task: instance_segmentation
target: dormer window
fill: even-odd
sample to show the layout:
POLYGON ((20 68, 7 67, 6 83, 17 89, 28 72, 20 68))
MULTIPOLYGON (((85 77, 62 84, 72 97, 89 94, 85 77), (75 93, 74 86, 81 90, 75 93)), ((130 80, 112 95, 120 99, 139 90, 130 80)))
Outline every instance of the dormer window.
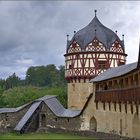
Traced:
POLYGON ((78 43, 74 42, 70 45, 70 46, 68 50, 68 53, 73 53, 82 51, 81 50, 81 49, 78 43))

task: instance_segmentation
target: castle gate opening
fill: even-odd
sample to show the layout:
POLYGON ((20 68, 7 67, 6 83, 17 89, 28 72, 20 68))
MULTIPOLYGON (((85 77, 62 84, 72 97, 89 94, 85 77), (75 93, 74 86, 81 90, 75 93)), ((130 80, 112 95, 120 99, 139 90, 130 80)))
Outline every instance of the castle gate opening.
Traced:
POLYGON ((90 130, 95 131, 97 130, 97 122, 95 118, 96 117, 92 117, 90 120, 90 130))

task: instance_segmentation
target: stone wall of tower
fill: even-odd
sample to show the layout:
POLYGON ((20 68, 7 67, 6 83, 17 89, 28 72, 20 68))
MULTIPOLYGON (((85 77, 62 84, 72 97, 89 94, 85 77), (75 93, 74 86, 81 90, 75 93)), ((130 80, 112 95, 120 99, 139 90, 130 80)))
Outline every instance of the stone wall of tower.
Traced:
POLYGON ((93 92, 92 87, 92 83, 89 83, 89 80, 88 80, 85 82, 81 80, 79 83, 78 80, 77 81, 72 83, 68 83, 68 108, 75 109, 82 109, 86 102, 90 94, 91 93, 93 92))

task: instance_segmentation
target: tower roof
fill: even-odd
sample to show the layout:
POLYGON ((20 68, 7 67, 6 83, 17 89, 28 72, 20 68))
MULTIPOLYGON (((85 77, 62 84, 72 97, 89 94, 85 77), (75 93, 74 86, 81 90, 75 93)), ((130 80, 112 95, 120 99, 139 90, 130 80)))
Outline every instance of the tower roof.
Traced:
POLYGON ((67 47, 69 47, 70 44, 74 41, 75 41, 79 44, 82 49, 86 47, 95 37, 102 43, 103 43, 106 48, 106 50, 109 50, 113 42, 116 40, 120 43, 123 49, 124 49, 124 47, 123 43, 119 38, 116 33, 115 33, 111 30, 103 25, 98 19, 96 15, 95 13, 95 16, 89 24, 85 27, 80 30, 76 33, 74 35, 71 41, 70 40, 67 47))

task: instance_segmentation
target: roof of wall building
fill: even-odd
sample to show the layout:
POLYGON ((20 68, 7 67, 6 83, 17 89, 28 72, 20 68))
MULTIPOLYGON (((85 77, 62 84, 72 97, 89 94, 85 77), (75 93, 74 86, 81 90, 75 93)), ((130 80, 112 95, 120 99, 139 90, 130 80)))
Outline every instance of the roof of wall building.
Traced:
POLYGON ((14 130, 19 131, 21 130, 30 118, 35 111, 38 107, 40 105, 41 101, 40 101, 33 103, 26 113, 25 114, 18 123, 14 129, 14 130))
MULTIPOLYGON (((32 104, 34 101, 23 105, 19 107, 13 108, 0 108, 0 113, 10 113, 17 112, 30 104, 32 104)), ((42 101, 52 98, 57 96, 55 95, 47 95, 46 96, 36 99, 35 101, 42 101)))
POLYGON ((36 110, 43 101, 50 109, 54 114, 55 115, 59 117, 74 117, 78 116, 81 112, 81 110, 75 110, 65 109, 57 99, 55 95, 47 95, 43 97, 42 97, 38 99, 37 99, 33 102, 32 103, 30 107, 18 123, 14 129, 14 130, 19 131, 21 131, 24 126, 31 117, 36 110))
POLYGON ((28 104, 25 104, 19 107, 15 108, 0 108, 0 113, 11 113, 16 112, 22 109, 30 104, 31 103, 26 103, 28 104))
POLYGON ((102 73, 91 80, 90 82, 98 82, 107 80, 113 78, 121 76, 126 74, 137 68, 137 62, 129 64, 128 64, 117 67, 111 68, 102 73))
POLYGON ((74 117, 79 115, 81 111, 82 110, 77 110, 65 109, 61 104, 56 98, 52 98, 50 99, 45 101, 45 102, 47 105, 56 116, 61 117, 74 117))
POLYGON ((45 96, 40 98, 35 100, 35 101, 29 103, 16 108, 0 108, 0 113, 13 113, 19 111, 28 105, 32 104, 30 105, 32 106, 38 102, 42 102, 43 101, 50 109, 56 116, 61 117, 74 117, 80 114, 81 110, 73 110, 64 108, 61 103, 60 103, 56 97, 58 96, 55 95, 47 95, 45 96))
POLYGON ((69 46, 73 41, 75 41, 79 44, 82 49, 86 47, 90 42, 92 42, 95 37, 101 42, 103 43, 106 48, 106 50, 109 50, 113 42, 117 40, 121 45, 124 50, 124 46, 123 43, 119 38, 116 33, 115 33, 111 30, 103 25, 98 19, 96 16, 92 19, 92 20, 87 26, 80 30, 76 33, 74 35, 71 41, 68 41, 67 46, 67 50, 69 46))

